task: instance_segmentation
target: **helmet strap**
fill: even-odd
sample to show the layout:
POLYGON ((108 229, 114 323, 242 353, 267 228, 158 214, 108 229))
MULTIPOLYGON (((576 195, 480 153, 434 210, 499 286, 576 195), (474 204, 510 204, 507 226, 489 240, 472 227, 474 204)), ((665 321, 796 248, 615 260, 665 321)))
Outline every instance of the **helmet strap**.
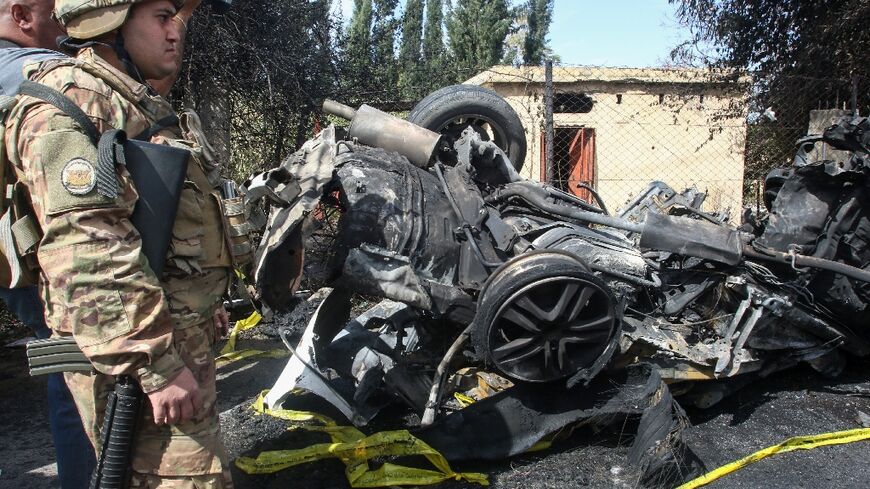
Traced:
POLYGON ((124 46, 124 41, 122 33, 118 30, 114 41, 111 45, 100 41, 92 40, 77 40, 68 36, 64 37, 59 37, 57 41, 59 48, 74 52, 82 49, 99 45, 112 49, 122 64, 127 74, 136 81, 146 86, 150 95, 156 95, 155 91, 145 80, 138 69, 124 46))
POLYGON ((68 36, 59 36, 56 41, 59 47, 63 50, 71 52, 77 52, 78 50, 99 45, 110 47, 105 43, 93 40, 89 40, 83 41, 74 39, 68 36))
POLYGON ((124 37, 119 29, 116 33, 115 40, 112 47, 116 55, 121 62, 129 76, 140 83, 146 86, 151 92, 151 87, 149 86, 130 56, 124 45, 124 37))

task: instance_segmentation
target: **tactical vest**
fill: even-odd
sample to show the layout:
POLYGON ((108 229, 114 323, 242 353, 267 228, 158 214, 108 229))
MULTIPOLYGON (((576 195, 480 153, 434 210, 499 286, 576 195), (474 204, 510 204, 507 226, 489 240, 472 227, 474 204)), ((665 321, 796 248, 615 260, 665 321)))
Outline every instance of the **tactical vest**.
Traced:
MULTIPOLYGON (((243 222, 239 225, 237 217, 238 207, 233 200, 227 206, 216 189, 225 181, 219 176, 216 166, 206 161, 199 140, 204 141, 201 132, 187 132, 191 140, 184 139, 178 127, 165 127, 155 123, 171 109, 162 99, 132 92, 130 86, 124 83, 113 73, 99 72, 99 66, 83 65, 73 58, 51 60, 44 63, 33 78, 37 81, 46 72, 64 66, 78 66, 106 83, 124 99, 133 102, 152 127, 146 131, 146 139, 157 139, 166 144, 188 150, 191 156, 175 222, 172 229, 172 239, 166 259, 168 273, 179 276, 210 268, 228 268, 234 266, 233 251, 238 255, 237 264, 249 261, 251 248, 247 239, 251 228, 243 222), (232 240, 239 241, 241 236, 246 243, 240 246, 232 240), (228 223, 235 218, 235 226, 228 223)), ((21 258, 35 252, 41 234, 22 242, 15 250, 21 258)), ((0 151, 0 158, 3 168, 9 167, 5 157, 0 151)), ((9 280, 10 285, 16 286, 25 285, 27 281, 16 282, 9 280)), ((0 220, 0 249, 2 245, 3 226, 0 220)), ((4 279, 0 265, 0 286, 4 279)), ((33 267, 25 261, 24 270, 33 267)), ((32 218, 25 222, 36 222, 32 218)), ((4 99, 6 106, 11 103, 4 99)))

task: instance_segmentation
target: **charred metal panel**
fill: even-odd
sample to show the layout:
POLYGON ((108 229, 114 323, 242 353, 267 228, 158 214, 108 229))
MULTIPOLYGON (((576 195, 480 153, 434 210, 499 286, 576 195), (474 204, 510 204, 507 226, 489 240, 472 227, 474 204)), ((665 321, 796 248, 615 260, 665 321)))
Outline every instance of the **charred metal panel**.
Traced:
POLYGON ((620 217, 636 222, 643 222, 648 213, 665 214, 670 214, 674 208, 678 210, 699 209, 707 196, 693 187, 679 193, 662 181, 654 181, 618 213, 620 217))
POLYGON ((350 250, 344 264, 343 274, 346 285, 357 290, 364 290, 392 300, 400 301, 418 308, 425 310, 431 309, 432 304, 408 258, 368 244, 363 244, 358 248, 354 248, 350 250))
POLYGON ((342 207, 344 211, 340 224, 341 243, 348 249, 357 247, 364 243, 376 246, 397 254, 405 254, 410 241, 422 223, 415 218, 423 211, 419 208, 420 196, 416 195, 420 186, 413 185, 410 165, 394 164, 388 154, 374 150, 354 151, 339 160, 334 185, 341 190, 342 207))
POLYGON ((742 261, 742 242, 737 231, 726 227, 695 219, 647 213, 645 223, 639 244, 641 248, 667 251, 684 255, 712 260, 730 265, 736 265, 742 261))
MULTIPOLYGON (((582 258, 588 264, 595 265, 643 279, 647 274, 648 267, 639 251, 629 240, 617 234, 609 234, 596 230, 566 223, 559 223, 549 227, 533 241, 532 245, 538 249, 563 250, 582 258)), ((634 294, 635 286, 604 276, 612 289, 621 295, 634 294)))
POLYGON ((325 187, 332 178, 336 154, 340 154, 336 128, 330 126, 317 137, 306 142, 301 148, 286 159, 279 168, 251 179, 247 190, 252 196, 246 195, 246 205, 255 206, 258 198, 268 197, 273 206, 264 232, 257 250, 254 265, 253 276, 268 306, 277 309, 285 307, 292 297, 293 287, 301 270, 297 260, 303 251, 298 246, 298 229, 306 215, 319 205, 325 187))
POLYGON ((832 209, 839 201, 842 187, 832 182, 830 177, 818 165, 809 167, 804 167, 803 171, 799 171, 785 182, 774 200, 769 220, 761 237, 757 240, 760 245, 780 251, 787 252, 791 247, 798 246, 805 253, 812 253, 818 236, 822 233, 832 209))
POLYGON ((423 285, 428 290, 433 303, 433 307, 432 312, 450 322, 458 324, 468 324, 473 320, 476 309, 476 301, 472 296, 457 287, 433 281, 424 281, 423 285))
POLYGON ((587 386, 570 389, 556 385, 519 385, 443 418, 433 425, 414 434, 444 455, 450 461, 473 460, 498 460, 525 452, 546 436, 567 427, 620 415, 641 416, 641 425, 629 454, 631 461, 643 469, 645 480, 670 487, 688 474, 698 472, 702 468, 682 440, 681 430, 686 424, 683 413, 654 369, 647 366, 640 366, 620 372, 603 375, 587 386))
POLYGON ((343 212, 339 225, 339 264, 351 249, 368 244, 408 258, 420 278, 453 284, 458 264, 459 245, 453 234, 456 224, 435 176, 413 166, 396 154, 387 153, 382 150, 358 147, 356 151, 338 159, 339 168, 333 185, 341 194, 343 212))
POLYGON ((428 169, 415 167, 403 155, 338 139, 330 128, 277 168, 251 180, 250 195, 271 202, 272 210, 257 261, 256 276, 266 305, 282 302, 297 277, 301 222, 323 202, 339 212, 335 258, 329 271, 336 285, 402 302, 380 304, 348 324, 349 295, 340 289, 326 298, 267 402, 279 403, 294 386, 306 387, 334 404, 356 424, 365 424, 388 397, 403 399, 430 423, 439 409, 456 409, 443 401, 450 369, 463 362, 499 373, 515 386, 446 416, 419 435, 450 459, 500 458, 525 451, 544 436, 571 425, 614 414, 639 415, 639 430, 629 457, 645 474, 642 482, 657 483, 682 479, 681 464, 692 462, 681 441, 682 412, 661 380, 680 382, 705 381, 707 387, 690 391, 689 402, 708 407, 752 379, 804 362, 830 376, 842 369, 846 355, 870 355, 870 182, 870 121, 855 117, 811 139, 853 152, 847 163, 827 161, 807 164, 800 151, 794 169, 772 173, 765 197, 773 202, 771 215, 739 230, 727 224, 724 213, 714 216, 700 211, 705 195, 693 188, 679 193, 661 182, 654 182, 618 216, 550 186, 521 179, 500 149, 467 130, 454 146, 456 159, 436 159, 428 169))
POLYGON ((660 274, 664 283, 675 284, 663 287, 662 291, 665 301, 662 307, 662 311, 665 315, 670 316, 680 313, 688 306, 697 299, 711 290, 717 285, 717 280, 710 274, 715 272, 715 268, 705 261, 698 270, 679 270, 671 272, 664 272, 660 274))

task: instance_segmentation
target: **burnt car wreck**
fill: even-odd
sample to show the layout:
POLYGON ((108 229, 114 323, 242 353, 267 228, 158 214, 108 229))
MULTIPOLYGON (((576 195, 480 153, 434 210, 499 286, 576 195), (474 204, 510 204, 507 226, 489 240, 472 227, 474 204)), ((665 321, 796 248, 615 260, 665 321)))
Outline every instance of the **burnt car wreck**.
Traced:
POLYGON ((278 406, 298 387, 325 398, 357 425, 366 425, 387 402, 403 401, 421 417, 418 436, 452 460, 497 458, 521 453, 569 425, 600 422, 610 414, 632 414, 640 419, 630 457, 650 483, 681 480, 692 471, 691 454, 679 439, 684 420, 679 403, 707 408, 754 379, 805 362, 826 375, 838 375, 849 355, 867 356, 870 291, 870 194, 868 190, 870 123, 866 117, 845 120, 816 137, 803 140, 793 167, 770 174, 765 195, 770 211, 738 228, 728 224, 729 215, 702 212, 703 194, 693 188, 680 193, 656 181, 617 214, 610 214, 597 198, 587 202, 553 187, 521 178, 496 130, 487 132, 472 123, 432 126, 433 132, 365 106, 358 111, 332 103, 327 111, 351 120, 348 131, 330 126, 275 168, 252 178, 245 186, 249 205, 267 202, 271 209, 253 273, 264 305, 275 312, 287 308, 305 267, 305 244, 326 219, 337 224, 331 256, 316 270, 333 286, 296 345, 286 345, 295 353, 265 401, 278 406), (851 153, 847 161, 807 161, 809 146, 820 141, 851 153), (355 318, 350 314, 353 292, 385 300, 355 318), (462 410, 457 399, 477 399, 462 410))

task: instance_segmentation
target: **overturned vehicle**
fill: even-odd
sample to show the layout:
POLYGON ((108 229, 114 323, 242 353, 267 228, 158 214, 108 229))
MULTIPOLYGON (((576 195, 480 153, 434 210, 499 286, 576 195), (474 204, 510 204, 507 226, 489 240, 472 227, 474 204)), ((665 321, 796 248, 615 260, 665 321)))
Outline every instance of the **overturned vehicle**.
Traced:
POLYGON ((639 416, 638 436, 629 454, 651 480, 665 481, 662 471, 685 477, 679 439, 682 412, 672 393, 683 403, 706 408, 756 378, 805 362, 828 376, 840 373, 849 355, 867 356, 870 312, 870 194, 868 190, 870 123, 865 117, 845 120, 818 136, 801 140, 794 167, 772 172, 765 186, 770 211, 739 228, 728 224, 728 215, 702 212, 703 194, 694 189, 678 192, 656 181, 615 215, 597 197, 588 202, 550 186, 522 178, 518 172, 525 144, 516 137, 516 115, 493 93, 477 87, 449 87, 428 97, 408 116, 428 129, 363 106, 358 110, 328 102, 324 109, 351 121, 347 130, 330 126, 271 171, 255 176, 245 184, 249 204, 268 203, 269 217, 253 272, 264 305, 275 312, 287 308, 303 272, 317 274, 334 287, 315 313, 297 346, 286 342, 294 355, 265 401, 279 406, 295 388, 306 389, 329 401, 358 426, 368 423, 385 403, 400 399, 420 415, 420 436, 451 459, 502 457, 520 453, 568 425, 619 412, 639 416), (309 265, 304 258, 314 235, 334 226, 327 258, 309 265), (851 153, 844 161, 808 161, 806 154, 819 141, 851 153), (357 317, 350 318, 352 293, 385 299, 357 317))

